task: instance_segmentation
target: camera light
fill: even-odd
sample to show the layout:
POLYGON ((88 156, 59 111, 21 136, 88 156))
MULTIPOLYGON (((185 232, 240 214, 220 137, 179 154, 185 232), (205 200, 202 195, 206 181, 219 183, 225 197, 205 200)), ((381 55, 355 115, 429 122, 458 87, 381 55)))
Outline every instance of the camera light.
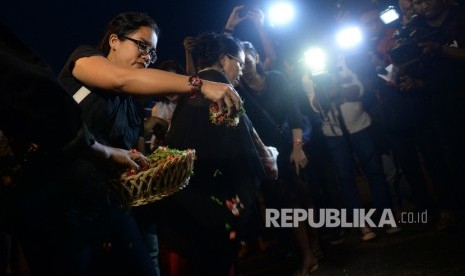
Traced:
POLYGON ((304 53, 304 61, 307 66, 310 70, 313 76, 320 75, 326 73, 327 73, 327 64, 326 55, 324 51, 320 48, 316 47, 312 47, 304 53))
POLYGON ((389 24, 393 22, 398 19, 399 19, 400 15, 399 14, 393 6, 389 6, 388 8, 380 13, 380 18, 383 22, 385 24, 389 24))
POLYGON ((278 25, 284 25, 290 22, 294 17, 295 13, 293 5, 292 5, 288 2, 278 2, 280 3, 275 3, 269 8, 268 15, 270 21, 273 26, 278 25))
POLYGON ((339 47, 346 49, 354 48, 360 44, 362 40, 362 33, 359 27, 347 27, 343 29, 342 29, 337 33, 336 37, 336 41, 339 47))

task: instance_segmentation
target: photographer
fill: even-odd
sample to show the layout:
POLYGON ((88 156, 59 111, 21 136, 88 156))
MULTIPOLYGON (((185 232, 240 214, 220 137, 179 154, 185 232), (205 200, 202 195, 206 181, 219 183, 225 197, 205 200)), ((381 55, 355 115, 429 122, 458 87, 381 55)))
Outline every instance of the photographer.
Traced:
MULTIPOLYGON (((372 133, 372 118, 363 106, 362 98, 366 90, 359 78, 347 65, 346 56, 339 54, 334 68, 338 68, 337 72, 329 73, 324 80, 319 76, 314 78, 315 88, 314 93, 310 81, 303 78, 303 87, 308 96, 313 109, 319 114, 322 121, 322 131, 341 184, 342 194, 348 209, 352 210, 362 208, 362 203, 356 183, 357 172, 356 165, 353 155, 357 158, 370 187, 375 208, 380 212, 385 209, 391 208, 388 186, 384 175, 380 157, 372 133)), ((360 227, 360 239, 365 242, 376 238, 376 234, 368 227, 360 227)), ((387 228, 387 233, 399 232, 399 228, 387 228)))
MULTIPOLYGON (((433 133, 425 133, 428 137, 437 136, 439 140, 439 147, 430 149, 440 153, 433 157, 438 161, 444 157, 446 164, 435 168, 441 171, 441 180, 436 187, 439 197, 439 207, 441 212, 437 226, 438 230, 446 229, 455 219, 452 214, 464 211, 463 204, 459 202, 465 192, 459 183, 464 183, 465 153, 463 127, 465 123, 465 115, 462 111, 465 100, 465 82, 463 78, 465 71, 465 51, 463 47, 465 40, 465 11, 461 6, 438 0, 425 1, 421 0, 412 0, 417 17, 406 26, 413 35, 405 40, 415 41, 420 53, 418 56, 406 56, 414 62, 400 69, 402 73, 399 78, 399 89, 405 93, 416 93, 430 98, 422 107, 424 116, 431 118, 433 133)), ((425 156, 426 162, 431 159, 425 156)), ((430 176, 435 177, 434 171, 430 176)))
MULTIPOLYGON (((371 57, 370 62, 353 65, 357 62, 352 60, 352 67, 363 67, 364 71, 356 70, 362 82, 371 93, 375 93, 377 99, 375 112, 372 112, 374 119, 374 124, 379 145, 381 145, 382 155, 385 165, 391 157, 397 174, 393 181, 389 181, 394 206, 399 212, 406 208, 411 208, 412 203, 417 210, 431 209, 431 200, 428 195, 427 182, 418 153, 419 148, 423 154, 430 149, 422 145, 433 143, 429 141, 422 141, 418 138, 429 137, 431 135, 424 135, 430 124, 425 115, 423 106, 428 99, 427 95, 415 93, 404 93, 396 86, 395 69, 392 69, 393 73, 391 77, 383 71, 389 69, 388 65, 391 66, 392 60, 388 54, 393 52, 390 50, 396 47, 396 41, 393 37, 394 31, 403 34, 407 28, 403 27, 397 30, 386 25, 380 20, 378 6, 369 6, 360 13, 359 20, 365 28, 365 32, 370 36, 372 45, 368 50, 367 55, 371 57), (403 187, 404 183, 398 180, 400 176, 404 176, 412 193, 407 196, 407 187, 403 187), (373 78, 374 71, 380 74, 373 78), (420 140, 424 144, 419 144, 420 140)), ((387 173, 391 167, 385 166, 385 172, 389 180, 393 178, 387 173)))

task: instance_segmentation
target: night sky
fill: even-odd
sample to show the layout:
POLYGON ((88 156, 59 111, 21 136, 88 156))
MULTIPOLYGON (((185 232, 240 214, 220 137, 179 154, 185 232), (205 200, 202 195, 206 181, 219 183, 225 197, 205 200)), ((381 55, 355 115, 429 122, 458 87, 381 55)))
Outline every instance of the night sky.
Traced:
MULTIPOLYGON (((112 17, 120 12, 129 11, 142 11, 153 17, 159 25, 161 30, 158 47, 159 60, 174 59, 183 64, 184 60, 184 52, 182 42, 185 36, 194 36, 204 31, 221 31, 233 7, 248 1, 256 1, 263 10, 272 1, 262 0, 178 0, 114 0, 110 1, 88 0, 78 0, 74 1, 64 0, 44 0, 36 1, 28 0, 16 1, 10 0, 1 5, 0 18, 2 23, 12 30, 41 56, 52 68, 57 75, 69 55, 77 46, 84 43, 96 45, 103 34, 106 24, 112 17)), ((293 25, 282 29, 270 29, 270 35, 278 46, 278 50, 284 50, 295 49, 323 33, 329 28, 336 9, 336 0, 289 0, 297 5, 297 17, 293 25)), ((257 37, 253 27, 246 23, 238 28, 237 36, 241 39, 258 43, 257 37)))

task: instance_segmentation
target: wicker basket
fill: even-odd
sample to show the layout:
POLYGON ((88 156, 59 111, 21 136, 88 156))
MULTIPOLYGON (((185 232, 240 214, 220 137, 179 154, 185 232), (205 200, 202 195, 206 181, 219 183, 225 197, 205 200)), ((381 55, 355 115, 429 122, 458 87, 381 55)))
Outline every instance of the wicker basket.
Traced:
POLYGON ((162 199, 179 191, 188 185, 190 177, 193 173, 193 169, 195 157, 195 150, 189 149, 184 151, 172 149, 165 147, 160 147, 148 156, 150 166, 147 170, 141 171, 133 175, 123 174, 120 179, 112 182, 112 187, 119 195, 122 201, 123 205, 130 206, 140 206, 162 199))

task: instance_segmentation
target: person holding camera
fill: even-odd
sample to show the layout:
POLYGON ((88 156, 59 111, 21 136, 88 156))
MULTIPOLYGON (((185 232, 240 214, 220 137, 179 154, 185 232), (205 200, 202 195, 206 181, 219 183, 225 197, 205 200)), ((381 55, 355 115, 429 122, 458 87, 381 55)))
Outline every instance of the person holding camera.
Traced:
POLYGON ((465 73, 465 29, 465 10, 463 6, 439 0, 412 0, 413 6, 417 15, 416 20, 406 25, 414 31, 421 31, 422 36, 414 35, 406 39, 415 41, 420 53, 419 57, 411 56, 410 58, 417 61, 405 67, 404 74, 400 76, 399 89, 409 94, 416 91, 430 95, 431 99, 425 108, 429 108, 434 134, 439 138, 439 158, 445 158, 445 172, 441 175, 445 177, 436 187, 439 197, 440 216, 437 226, 438 230, 444 229, 454 223, 456 213, 463 213, 464 207, 461 199, 465 193, 464 188, 461 184, 465 182, 465 147, 463 143, 465 139, 464 131, 465 121, 465 115, 463 108, 465 101, 465 81, 463 77, 465 73))
MULTIPOLYGON (((381 159, 372 132, 372 119, 369 113, 365 110, 361 99, 366 91, 358 76, 347 66, 345 54, 337 53, 335 68, 338 68, 337 72, 330 72, 326 75, 314 77, 312 81, 307 77, 302 79, 302 85, 308 96, 312 107, 320 116, 322 123, 321 128, 326 140, 332 161, 336 169, 342 190, 342 196, 349 211, 362 208, 362 202, 356 182, 357 172, 354 156, 356 157, 367 179, 372 196, 374 205, 377 210, 377 214, 381 214, 382 210, 391 208, 388 186, 383 171, 381 159)), ((360 227, 360 240, 365 241, 373 240, 376 236, 375 232, 368 227, 360 227)), ((400 230, 393 227, 385 230, 390 234, 400 230)))
MULTIPOLYGON (((423 96, 410 93, 402 93, 396 85, 395 72, 391 78, 386 70, 396 71, 389 54, 391 50, 396 47, 395 33, 396 29, 385 25, 379 18, 379 6, 373 5, 366 8, 360 12, 359 19, 366 32, 371 38, 370 43, 363 54, 370 58, 365 62, 359 62, 360 57, 349 62, 349 66, 355 69, 362 82, 370 93, 376 96, 376 100, 372 102, 371 106, 377 137, 380 150, 385 161, 387 156, 392 160, 396 174, 394 181, 389 181, 395 211, 400 212, 404 209, 413 207, 419 210, 431 209, 431 202, 427 188, 428 182, 418 155, 418 148, 423 148, 418 143, 420 130, 425 129, 425 117, 419 115, 421 110, 417 110, 417 106, 424 101, 423 96), (407 180, 412 195, 408 195, 406 184, 401 179, 407 180)), ((385 165, 385 172, 387 172, 389 167, 385 165)))

